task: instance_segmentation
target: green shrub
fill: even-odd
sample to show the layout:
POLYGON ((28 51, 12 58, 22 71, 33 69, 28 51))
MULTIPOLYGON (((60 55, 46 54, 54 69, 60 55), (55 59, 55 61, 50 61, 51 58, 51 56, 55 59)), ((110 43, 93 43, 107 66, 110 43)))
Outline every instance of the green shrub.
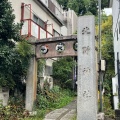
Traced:
POLYGON ((77 120, 77 115, 76 115, 70 120, 77 120))
POLYGON ((24 108, 24 104, 23 99, 22 99, 19 97, 12 97, 9 101, 9 102, 8 106, 2 106, 4 105, 0 104, 0 120, 18 120, 18 118, 22 118, 26 116, 23 115, 24 108))
POLYGON ((40 109, 54 109, 62 107, 66 105, 71 101, 73 100, 74 94, 74 93, 69 90, 64 90, 66 89, 62 90, 59 86, 54 86, 53 89, 49 90, 49 87, 47 90, 46 87, 42 91, 42 92, 37 95, 36 104, 37 108, 40 109))
POLYGON ((72 77, 73 73, 72 75, 73 69, 73 68, 76 63, 74 62, 72 57, 63 57, 65 58, 61 58, 56 61, 53 62, 53 75, 54 81, 55 83, 63 88, 67 88, 72 89, 72 81, 73 75, 72 77))
POLYGON ((72 92, 68 89, 69 90, 62 89, 58 86, 54 86, 53 89, 50 90, 49 88, 45 87, 46 88, 41 91, 43 92, 40 92, 37 96, 37 98, 35 104, 35 109, 33 110, 37 111, 37 115, 32 117, 29 116, 29 112, 24 110, 26 109, 23 107, 25 106, 23 97, 22 96, 18 96, 12 97, 10 98, 8 106, 4 107, 1 103, 0 106, 0 120, 19 120, 17 119, 22 120, 42 120, 43 117, 44 119, 44 115, 54 109, 60 108, 66 105, 73 100, 74 96, 74 93, 72 92))
POLYGON ((110 98, 106 96, 104 98, 104 105, 103 103, 104 107, 104 112, 106 117, 107 116, 109 118, 114 118, 115 116, 114 111, 111 106, 110 102, 110 98))

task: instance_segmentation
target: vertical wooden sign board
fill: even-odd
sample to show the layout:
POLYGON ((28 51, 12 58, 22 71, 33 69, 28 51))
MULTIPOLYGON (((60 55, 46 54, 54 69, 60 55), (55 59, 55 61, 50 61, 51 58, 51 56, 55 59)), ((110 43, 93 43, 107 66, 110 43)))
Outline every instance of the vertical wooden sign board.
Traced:
POLYGON ((77 94, 78 92, 77 101, 77 120, 97 120, 97 91, 96 86, 97 84, 96 75, 95 50, 95 27, 94 16, 81 16, 83 17, 79 17, 78 22, 78 29, 77 33, 78 45, 78 82, 77 80, 78 89, 77 94))

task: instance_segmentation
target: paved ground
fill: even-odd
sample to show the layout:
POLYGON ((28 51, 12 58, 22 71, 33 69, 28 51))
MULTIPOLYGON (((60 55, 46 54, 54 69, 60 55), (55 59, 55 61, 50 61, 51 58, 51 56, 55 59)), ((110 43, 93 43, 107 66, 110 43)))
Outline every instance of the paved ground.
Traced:
MULTIPOLYGON (((57 109, 49 113, 45 116, 44 120, 72 120, 72 119, 76 114, 77 105, 76 100, 72 101, 71 103, 64 107, 59 109, 57 109)), ((97 120, 113 120, 111 119, 104 119, 104 113, 99 113, 97 116, 97 120)))
POLYGON ((76 112, 76 107, 77 109, 76 104, 76 100, 75 100, 68 105, 63 108, 57 109, 51 112, 46 115, 44 120, 70 120, 75 116, 76 112))

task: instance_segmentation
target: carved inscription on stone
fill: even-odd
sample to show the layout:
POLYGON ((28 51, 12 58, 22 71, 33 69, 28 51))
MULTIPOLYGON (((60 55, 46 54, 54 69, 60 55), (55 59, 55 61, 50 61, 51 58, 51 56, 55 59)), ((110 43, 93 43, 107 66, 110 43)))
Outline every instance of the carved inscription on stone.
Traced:
POLYGON ((88 90, 84 90, 83 93, 83 97, 84 99, 88 99, 88 101, 91 96, 90 91, 88 90))
POLYGON ((94 38, 95 34, 95 25, 94 16, 83 16, 78 19, 78 26, 79 26, 77 31, 78 31, 78 74, 81 74, 79 75, 78 76, 78 91, 77 108, 77 120, 97 120, 97 91, 96 86, 97 88, 96 71, 95 54, 94 45, 95 47, 95 42, 94 38), (79 68, 80 65, 81 68, 79 68))
POLYGON ((82 32, 83 36, 85 34, 90 34, 90 29, 88 27, 84 27, 86 28, 83 28, 82 32))
POLYGON ((82 47, 82 50, 83 54, 88 54, 90 50, 90 47, 88 46, 86 47, 82 47))
POLYGON ((86 68, 84 68, 82 72, 84 76, 85 75, 86 75, 90 73, 90 68, 88 67, 86 68))

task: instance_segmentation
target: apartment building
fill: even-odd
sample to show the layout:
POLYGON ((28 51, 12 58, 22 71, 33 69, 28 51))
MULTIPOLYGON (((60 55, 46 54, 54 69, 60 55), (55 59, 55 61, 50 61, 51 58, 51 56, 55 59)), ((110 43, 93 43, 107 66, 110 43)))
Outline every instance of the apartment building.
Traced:
MULTIPOLYGON (((21 35, 26 37, 27 39, 31 37, 34 37, 38 39, 54 37, 71 35, 72 34, 76 32, 77 28, 77 16, 73 10, 63 11, 62 6, 60 6, 56 0, 18 0, 20 1, 12 0, 8 0, 11 2, 14 13, 16 17, 15 22, 17 23, 22 22, 23 24, 21 32, 21 35)), ((48 81, 53 81, 52 76, 51 78, 52 72, 52 67, 53 59, 46 59, 46 64, 44 68, 44 72, 41 74, 40 75, 41 87, 43 84, 45 79, 48 79, 48 81)))
MULTIPOLYGON (((68 27, 64 26, 63 21, 64 21, 63 10, 59 4, 58 4, 56 0, 18 0, 20 1, 12 0, 8 0, 11 2, 13 10, 16 17, 15 22, 17 23, 22 22, 23 24, 21 32, 21 35, 25 36, 27 39, 33 36, 34 37, 37 39, 47 38, 60 36, 64 35, 65 37, 67 34, 67 28, 68 27)), ((45 69, 42 75, 40 76, 42 77, 41 80, 49 78, 52 79, 50 76, 52 73, 52 64, 53 60, 49 59, 46 59, 46 62, 45 69)))
POLYGON ((115 71, 115 75, 112 79, 113 95, 114 105, 114 109, 118 109, 118 104, 120 100, 119 101, 120 97, 119 99, 120 93, 120 66, 119 68, 120 64, 120 46, 119 48, 120 42, 120 1, 118 0, 110 0, 110 7, 112 7, 113 23, 113 36, 114 52, 114 59, 115 71))
MULTIPOLYGON (((61 36, 67 36, 68 34, 67 26, 65 26, 65 23, 66 19, 63 13, 63 11, 62 7, 58 4, 56 0, 14 0, 7 0, 12 3, 11 4, 14 11, 13 12, 15 15, 15 23, 18 23, 22 22, 23 24, 21 31, 21 35, 28 39, 32 37, 34 37, 37 39, 47 38, 61 36)), ((34 101, 36 96, 35 93, 36 95, 36 75, 33 75, 34 73, 31 72, 33 70, 34 72, 36 69, 36 60, 34 57, 32 61, 31 59, 30 68, 31 71, 28 73, 33 73, 32 74, 32 75, 30 74, 28 80, 29 78, 29 80, 26 86, 26 109, 30 111, 32 110, 34 101)), ((52 74, 52 67, 53 59, 45 59, 46 63, 43 74, 38 77, 40 77, 41 85, 42 86, 44 82, 45 79, 48 79, 49 82, 51 82, 51 86, 49 87, 52 87, 52 83, 51 81, 53 81, 51 76, 52 74)), ((8 100, 9 96, 9 91, 3 93, 2 89, 0 89, 0 99, 4 100, 3 101, 3 105, 7 105, 8 100)), ((77 23, 73 21, 75 19, 72 19, 73 23, 72 24, 77 23)))
POLYGON ((67 32, 62 32, 61 34, 61 27, 63 26, 63 22, 64 18, 62 13, 63 11, 59 4, 54 0, 54 4, 52 0, 18 0, 20 1, 13 0, 9 0, 11 3, 14 10, 14 13, 16 17, 15 22, 20 22, 21 20, 24 24, 22 29, 21 34, 22 35, 28 34, 29 38, 31 36, 33 36, 39 39, 43 38, 56 36, 63 35, 67 35, 67 32))

